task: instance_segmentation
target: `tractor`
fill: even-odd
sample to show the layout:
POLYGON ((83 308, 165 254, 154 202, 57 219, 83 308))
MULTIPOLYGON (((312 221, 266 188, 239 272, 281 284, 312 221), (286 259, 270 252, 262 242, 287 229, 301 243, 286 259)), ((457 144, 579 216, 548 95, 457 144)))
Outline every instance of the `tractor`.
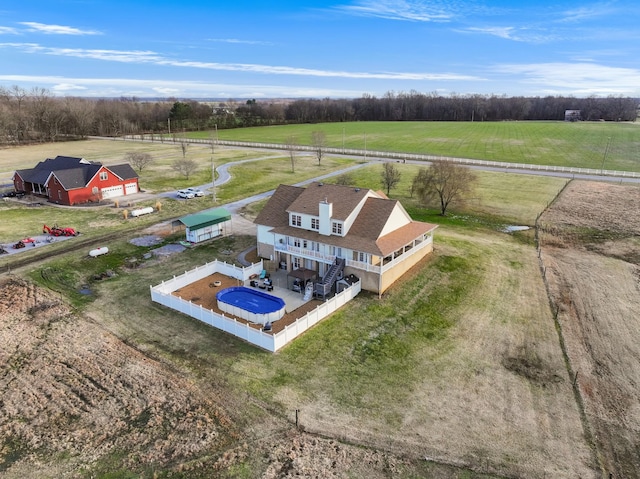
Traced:
POLYGON ((74 229, 69 227, 65 228, 61 228, 54 224, 52 227, 48 227, 45 223, 43 226, 43 233, 47 233, 53 236, 77 236, 79 233, 74 229))

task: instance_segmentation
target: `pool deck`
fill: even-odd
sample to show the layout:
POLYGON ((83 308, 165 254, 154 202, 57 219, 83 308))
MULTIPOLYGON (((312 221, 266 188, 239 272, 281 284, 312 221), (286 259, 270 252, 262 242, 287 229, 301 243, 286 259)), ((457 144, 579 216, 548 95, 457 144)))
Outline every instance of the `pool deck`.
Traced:
MULTIPOLYGON (((173 294, 181 298, 202 306, 246 324, 259 330, 263 325, 249 322, 241 318, 223 312, 217 307, 216 293, 226 288, 236 286, 244 286, 251 288, 250 281, 243 282, 220 273, 216 273, 177 290, 173 294), (217 281, 221 282, 218 287, 213 284, 217 281)), ((319 306, 322 302, 315 299, 305 301, 302 293, 293 291, 287 288, 288 281, 287 272, 282 270, 269 273, 274 287, 272 291, 256 288, 260 291, 283 299, 285 303, 285 314, 283 318, 272 323, 271 333, 277 333, 303 316, 309 311, 319 306)))

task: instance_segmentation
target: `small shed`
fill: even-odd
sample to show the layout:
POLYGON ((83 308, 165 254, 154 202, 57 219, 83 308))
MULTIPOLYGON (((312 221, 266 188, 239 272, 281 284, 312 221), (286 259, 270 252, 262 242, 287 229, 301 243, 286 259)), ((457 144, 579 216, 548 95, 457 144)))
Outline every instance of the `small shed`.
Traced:
POLYGON ((229 211, 224 208, 215 208, 217 209, 208 210, 182 217, 178 221, 186 227, 186 240, 192 243, 199 243, 216 237, 225 235, 228 224, 231 220, 231 215, 229 211))

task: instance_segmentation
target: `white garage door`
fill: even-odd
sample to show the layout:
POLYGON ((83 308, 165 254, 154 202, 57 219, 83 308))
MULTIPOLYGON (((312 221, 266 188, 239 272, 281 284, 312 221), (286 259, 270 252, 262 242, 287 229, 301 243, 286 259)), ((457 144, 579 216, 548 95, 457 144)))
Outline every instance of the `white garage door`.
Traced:
POLYGON ((105 199, 116 197, 123 196, 123 189, 122 185, 117 186, 102 188, 101 191, 102 198, 105 199))
POLYGON ((126 195, 128 195, 138 193, 138 187, 137 183, 128 183, 130 184, 125 184, 125 191, 126 195))

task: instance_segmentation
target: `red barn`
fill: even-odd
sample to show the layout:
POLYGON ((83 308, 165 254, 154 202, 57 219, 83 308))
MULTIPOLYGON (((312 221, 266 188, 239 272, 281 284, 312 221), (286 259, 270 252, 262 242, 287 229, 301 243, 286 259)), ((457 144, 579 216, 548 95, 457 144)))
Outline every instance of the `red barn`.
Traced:
POLYGON ((66 205, 80 204, 129 195, 139 192, 138 176, 129 164, 105 166, 98 162, 93 162, 80 158, 58 156, 53 159, 47 159, 37 164, 34 168, 18 170, 13 175, 14 187, 16 191, 23 191, 27 193, 47 197, 49 201, 66 205))

